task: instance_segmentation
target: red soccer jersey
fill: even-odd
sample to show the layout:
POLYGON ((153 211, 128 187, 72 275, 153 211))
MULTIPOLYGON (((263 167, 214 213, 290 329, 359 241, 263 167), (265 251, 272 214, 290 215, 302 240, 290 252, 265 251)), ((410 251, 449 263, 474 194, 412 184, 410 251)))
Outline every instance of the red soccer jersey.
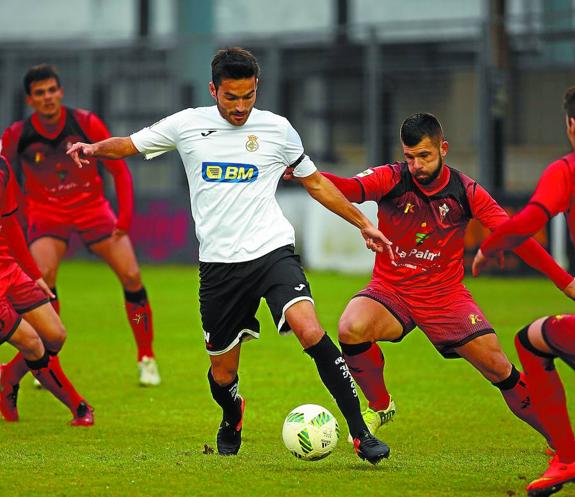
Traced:
POLYGON ((485 255, 491 256, 497 251, 510 249, 520 243, 527 237, 542 229, 551 218, 560 213, 565 213, 566 218, 572 241, 575 244, 575 211, 574 207, 575 201, 575 151, 548 165, 542 174, 535 191, 525 209, 504 224, 482 244, 481 248, 485 255))
POLYGON ((6 159, 0 155, 0 291, 2 288, 2 282, 5 276, 11 272, 15 264, 19 264, 33 279, 38 279, 41 275, 27 248, 24 238, 14 214, 18 208, 17 198, 18 188, 12 171, 6 159))
MULTIPOLYGON (((393 262, 385 252, 377 254, 372 278, 374 282, 387 283, 404 290, 437 295, 462 281, 464 274, 463 256, 465 230, 471 218, 475 218, 486 227, 493 230, 508 219, 508 215, 478 183, 455 169, 445 166, 439 178, 429 187, 423 187, 413 180, 406 163, 398 163, 368 169, 354 178, 360 188, 356 192, 346 191, 346 183, 329 174, 324 174, 336 184, 349 200, 357 202, 372 200, 378 203, 378 228, 392 241, 395 258, 393 262)), ((542 270, 541 265, 553 260, 534 240, 530 240, 518 249, 519 255, 535 268, 542 270)), ((571 277, 562 271, 557 277, 561 279, 560 285, 571 277)))
MULTIPOLYGON (((84 110, 63 107, 60 119, 53 129, 45 129, 36 114, 25 120, 14 123, 7 129, 2 137, 2 152, 13 165, 20 167, 23 174, 23 186, 29 208, 36 211, 49 210, 55 213, 83 207, 98 202, 104 202, 102 178, 99 173, 96 159, 91 159, 90 164, 81 168, 77 167, 66 153, 71 144, 81 141, 90 143, 110 137, 110 133, 100 119, 94 114, 84 110)), ((119 206, 118 228, 127 229, 131 221, 133 196, 131 176, 125 162, 107 160, 101 162, 114 175, 119 206)))

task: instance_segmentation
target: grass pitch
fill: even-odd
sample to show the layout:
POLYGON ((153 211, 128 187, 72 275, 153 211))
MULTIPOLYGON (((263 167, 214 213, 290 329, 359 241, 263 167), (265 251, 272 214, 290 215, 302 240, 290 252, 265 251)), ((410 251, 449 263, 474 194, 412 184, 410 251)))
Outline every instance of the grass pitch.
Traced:
MULTIPOLYGON (((78 388, 96 408, 96 426, 89 429, 68 427, 69 412, 46 392, 33 390, 31 376, 23 379, 19 403, 21 422, 13 424, 0 422, 0 448, 1 460, 0 497, 144 496, 149 497, 226 496, 491 497, 525 495, 524 486, 546 468, 545 444, 541 438, 508 411, 498 391, 462 360, 444 361, 419 331, 413 331, 401 344, 385 344, 387 382, 398 407, 397 419, 379 433, 392 449, 391 458, 374 467, 360 460, 346 441, 347 433, 344 419, 317 376, 312 360, 303 353, 295 337, 278 338, 265 305, 261 306, 262 339, 244 344, 239 388, 247 400, 243 446, 237 458, 204 454, 204 443, 213 447, 221 413, 211 399, 207 379, 208 358, 205 353, 197 303, 198 284, 197 269, 186 267, 143 267, 143 274, 153 308, 156 332, 155 345, 163 381, 159 388, 138 388, 134 343, 124 314, 122 292, 110 270, 99 263, 65 261, 61 269, 58 288, 69 337, 61 357, 65 369, 78 388), (333 455, 322 461, 306 462, 295 459, 283 446, 280 433, 284 417, 293 407, 305 403, 322 404, 334 413, 343 429, 342 438, 333 455)), ((575 310, 575 306, 545 280, 484 278, 467 283, 491 321, 512 361, 517 361, 513 346, 514 331, 538 316, 575 310)), ((351 295, 365 284, 368 277, 309 273, 321 322, 335 340, 337 320, 351 295)), ((561 363, 559 367, 574 412, 575 374, 561 363)), ((14 354, 11 346, 0 347, 0 360, 6 361, 14 354)), ((575 497, 575 485, 567 485, 558 496, 575 497)))

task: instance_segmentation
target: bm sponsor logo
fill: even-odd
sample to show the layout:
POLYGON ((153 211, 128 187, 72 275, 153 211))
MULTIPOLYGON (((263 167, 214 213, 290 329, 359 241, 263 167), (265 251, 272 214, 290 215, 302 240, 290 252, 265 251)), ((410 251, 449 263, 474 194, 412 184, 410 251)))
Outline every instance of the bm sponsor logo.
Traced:
POLYGON ((202 162, 202 178, 208 182, 235 183, 253 182, 257 179, 259 172, 256 166, 249 164, 214 162, 202 162))

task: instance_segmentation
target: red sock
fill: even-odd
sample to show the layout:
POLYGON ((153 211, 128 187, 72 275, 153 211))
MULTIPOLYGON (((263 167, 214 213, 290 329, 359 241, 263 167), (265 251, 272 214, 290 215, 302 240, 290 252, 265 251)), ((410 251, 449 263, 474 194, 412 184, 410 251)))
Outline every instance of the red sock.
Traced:
POLYGON ((131 292, 125 291, 125 305, 128 319, 134 335, 138 350, 138 362, 145 356, 150 357, 155 357, 152 346, 153 338, 153 331, 152 312, 147 297, 145 289, 143 288, 136 292, 131 292))
MULTIPOLYGON (((531 394, 539 417, 551 439, 551 444, 555 449, 562 462, 570 463, 575 461, 575 437, 572 429, 567 407, 564 387, 554 365, 554 355, 550 355, 540 352, 530 343, 527 332, 527 326, 515 336, 515 344, 520 360, 529 379, 531 394)), ((569 337, 563 328, 567 321, 550 318, 544 323, 545 335, 549 335, 548 340, 553 340, 557 334, 559 341, 569 337)), ((575 343, 565 340, 565 345, 575 349, 575 343)), ((575 341, 575 335, 570 339, 575 341)))
MULTIPOLYGON (((37 369, 32 369, 32 374, 36 377, 43 387, 49 391, 70 409, 75 417, 77 408, 80 402, 85 400, 78 393, 61 368, 59 360, 57 356, 53 355, 49 357, 48 364, 37 369)), ((30 367, 34 367, 34 363, 30 363, 30 367)))
POLYGON ((354 379, 368 400, 370 408, 377 411, 386 409, 389 405, 390 401, 390 395, 386 387, 384 380, 383 371, 385 362, 384 357, 378 345, 374 343, 365 343, 363 344, 353 345, 341 344, 344 358, 354 379))
POLYGON ((528 385, 526 375, 518 370, 513 366, 511 374, 505 381, 493 384, 500 389, 505 401, 512 412, 519 418, 528 424, 544 436, 551 446, 551 441, 550 437, 540 421, 531 397, 531 392, 528 385))
POLYGON ((10 384, 15 385, 19 383, 21 379, 29 370, 29 368, 21 352, 18 352, 14 358, 10 362, 6 364, 4 372, 7 380, 10 384))

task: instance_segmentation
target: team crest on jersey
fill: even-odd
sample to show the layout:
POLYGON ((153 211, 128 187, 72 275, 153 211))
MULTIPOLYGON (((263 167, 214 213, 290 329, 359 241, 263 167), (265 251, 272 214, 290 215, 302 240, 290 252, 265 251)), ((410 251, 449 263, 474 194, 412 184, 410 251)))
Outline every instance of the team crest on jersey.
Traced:
POLYGON ((259 147, 258 141, 257 143, 258 137, 255 135, 249 135, 246 144, 246 150, 250 152, 255 152, 259 147))
POLYGON ((374 173, 375 172, 371 169, 367 169, 363 171, 356 175, 356 177, 364 177, 374 173))
POLYGON ((40 152, 36 152, 34 157, 34 161, 36 165, 37 164, 41 163, 44 159, 44 155, 40 152))
POLYGON ((441 220, 443 221, 445 217, 448 213, 450 209, 446 203, 443 203, 443 204, 439 206, 439 211, 441 220))
POLYGON ((207 182, 230 183, 242 183, 253 182, 257 179, 259 172, 258 168, 254 165, 248 164, 233 163, 213 162, 202 162, 202 178, 207 182))

